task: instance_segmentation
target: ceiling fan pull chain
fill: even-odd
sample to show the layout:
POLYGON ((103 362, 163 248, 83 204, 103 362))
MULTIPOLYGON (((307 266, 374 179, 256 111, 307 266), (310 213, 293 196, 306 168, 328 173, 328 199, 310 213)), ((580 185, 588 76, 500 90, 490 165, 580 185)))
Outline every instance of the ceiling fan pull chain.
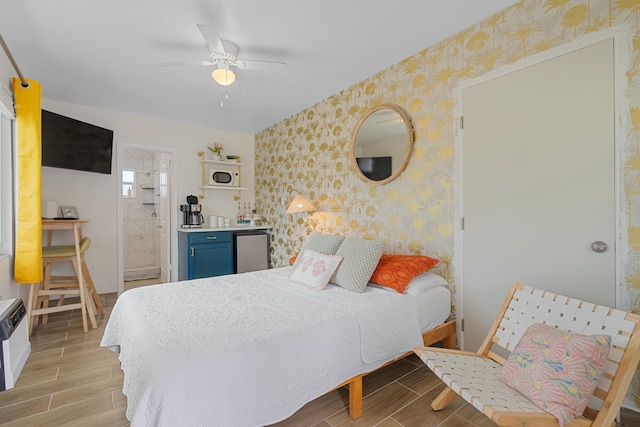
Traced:
POLYGON ((220 107, 222 108, 224 105, 224 100, 228 100, 229 99, 229 95, 227 90, 225 88, 224 93, 223 100, 221 100, 220 107))

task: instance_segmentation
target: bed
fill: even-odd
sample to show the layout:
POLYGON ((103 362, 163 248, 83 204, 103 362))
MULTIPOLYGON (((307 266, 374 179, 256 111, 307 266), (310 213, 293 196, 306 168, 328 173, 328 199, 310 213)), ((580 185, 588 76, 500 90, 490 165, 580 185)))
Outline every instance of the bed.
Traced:
POLYGON ((269 270, 165 284, 133 289, 122 294, 113 308, 101 344, 118 353, 124 375, 123 391, 128 401, 127 416, 132 426, 217 425, 251 426, 272 424, 287 418, 308 402, 331 390, 346 384, 350 386, 350 415, 356 419, 362 412, 362 376, 410 353, 414 346, 445 340, 445 345, 455 347, 455 323, 449 320, 450 294, 443 278, 432 273, 426 273, 419 289, 408 288, 404 294, 371 284, 363 293, 355 293, 330 284, 322 292, 289 282, 292 266, 269 270))

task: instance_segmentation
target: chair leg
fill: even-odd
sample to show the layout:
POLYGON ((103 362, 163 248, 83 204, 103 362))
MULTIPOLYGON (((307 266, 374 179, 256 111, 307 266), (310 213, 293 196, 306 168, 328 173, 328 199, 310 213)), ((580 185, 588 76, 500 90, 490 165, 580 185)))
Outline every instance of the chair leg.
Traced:
POLYGON ((450 388, 446 387, 432 402, 431 406, 434 411, 438 411, 444 409, 448 404, 457 394, 450 388))

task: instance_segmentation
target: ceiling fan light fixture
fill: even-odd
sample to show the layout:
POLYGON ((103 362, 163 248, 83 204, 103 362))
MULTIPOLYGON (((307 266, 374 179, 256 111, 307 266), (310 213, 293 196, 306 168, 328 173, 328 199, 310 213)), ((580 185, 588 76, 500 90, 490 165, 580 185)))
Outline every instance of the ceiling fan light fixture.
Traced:
POLYGON ((235 82, 236 76, 233 71, 226 67, 220 67, 222 68, 217 68, 213 70, 212 75, 213 80, 217 83, 222 86, 226 86, 230 85, 235 82))

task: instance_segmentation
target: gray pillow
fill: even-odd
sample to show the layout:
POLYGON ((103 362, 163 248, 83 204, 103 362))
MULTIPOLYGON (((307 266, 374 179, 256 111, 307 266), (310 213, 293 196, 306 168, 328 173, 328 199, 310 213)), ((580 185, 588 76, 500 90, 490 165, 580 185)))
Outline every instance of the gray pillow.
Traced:
POLYGON ((384 248, 384 244, 382 240, 366 240, 354 237, 346 237, 335 254, 335 255, 344 257, 342 262, 330 280, 330 282, 351 291, 363 293, 381 257, 384 248))
POLYGON ((344 239, 344 236, 327 234, 323 234, 316 232, 312 232, 307 238, 300 251, 293 265, 295 270, 302 259, 301 253, 302 255, 305 249, 311 249, 317 252, 329 255, 334 255, 340 246, 344 239))

